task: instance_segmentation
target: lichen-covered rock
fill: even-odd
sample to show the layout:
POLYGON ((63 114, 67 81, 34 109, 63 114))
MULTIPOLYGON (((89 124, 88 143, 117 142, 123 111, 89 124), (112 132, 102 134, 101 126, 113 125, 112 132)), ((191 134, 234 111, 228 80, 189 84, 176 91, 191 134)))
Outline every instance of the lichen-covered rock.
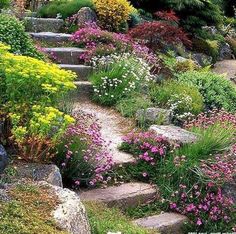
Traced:
POLYGON ((6 151, 2 145, 0 143, 0 174, 2 173, 8 164, 8 156, 6 151))
POLYGON ((64 22, 62 19, 46 18, 39 18, 29 17, 25 17, 24 20, 26 31, 31 32, 53 32, 55 33, 60 32, 64 24, 64 22))
POLYGON ((198 65, 203 67, 212 64, 212 57, 202 53, 194 53, 193 55, 192 53, 192 58, 198 65))
POLYGON ((138 110, 136 114, 136 120, 141 123, 145 123, 156 124, 154 123, 169 125, 167 124, 171 124, 172 114, 171 110, 159 108, 151 107, 153 108, 142 109, 138 110))
MULTIPOLYGON (((56 222, 56 225, 60 228, 72 234, 90 234, 91 232, 89 223, 84 205, 82 204, 78 195, 74 192, 68 189, 64 189, 60 187, 56 186, 49 185, 50 189, 54 192, 57 197, 59 201, 59 204, 52 213, 53 217, 56 222)), ((48 183, 42 182, 41 183, 39 183, 43 185, 48 183)))
POLYGON ((56 165, 52 164, 47 164, 29 163, 19 163, 15 166, 17 174, 16 177, 17 180, 24 178, 26 178, 30 179, 34 181, 45 181, 49 183, 50 184, 61 187, 63 186, 62 183, 62 179, 59 168, 56 165))
POLYGON ((170 125, 152 125, 149 129, 149 130, 154 131, 157 135, 161 135, 165 137, 171 142, 179 143, 180 144, 193 143, 197 141, 198 140, 198 136, 195 134, 186 130, 182 129, 182 128, 170 125))
POLYGON ((96 22, 97 21, 97 17, 96 14, 91 8, 87 7, 83 7, 78 11, 77 16, 77 24, 79 27, 83 27, 86 23, 96 22))
POLYGON ((232 51, 230 45, 228 43, 225 43, 221 44, 221 45, 219 49, 219 60, 224 60, 231 59, 232 57, 232 51))
POLYGON ((233 201, 236 205, 236 179, 235 177, 235 181, 231 182, 225 183, 223 187, 223 191, 222 191, 224 195, 226 195, 228 197, 232 198, 233 201))

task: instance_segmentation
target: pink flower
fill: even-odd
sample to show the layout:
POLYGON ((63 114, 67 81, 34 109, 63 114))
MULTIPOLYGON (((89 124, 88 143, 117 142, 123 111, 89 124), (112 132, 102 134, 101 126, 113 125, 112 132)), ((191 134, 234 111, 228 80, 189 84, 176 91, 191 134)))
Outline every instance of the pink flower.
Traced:
POLYGON ((148 173, 144 172, 142 174, 143 177, 147 177, 148 175, 148 173))
POLYGON ((199 226, 202 225, 202 222, 200 218, 197 218, 197 222, 195 223, 199 226))

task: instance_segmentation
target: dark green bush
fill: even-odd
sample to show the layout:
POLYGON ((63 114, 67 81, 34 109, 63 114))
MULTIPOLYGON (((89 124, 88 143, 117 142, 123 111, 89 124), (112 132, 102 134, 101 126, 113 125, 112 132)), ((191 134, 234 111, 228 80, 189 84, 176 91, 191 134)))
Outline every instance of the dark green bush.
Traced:
POLYGON ((209 108, 223 108, 229 111, 235 111, 236 109, 236 89, 234 85, 228 80, 221 75, 219 75, 210 71, 188 71, 181 74, 177 75, 177 79, 181 82, 183 82, 187 84, 195 86, 200 92, 204 98, 205 105, 209 108))
POLYGON ((0 9, 6 8, 10 6, 10 0, 0 0, 0 9))
POLYGON ((215 25, 221 23, 223 19, 222 14, 222 6, 221 2, 216 3, 216 0, 208 0, 210 1, 202 0, 159 0, 157 5, 157 0, 131 0, 133 5, 138 8, 142 8, 153 13, 160 10, 168 10, 173 9, 181 19, 181 26, 185 28, 185 30, 190 31, 194 31, 202 26, 209 25, 215 25))
POLYGON ((11 48, 10 52, 17 54, 19 54, 37 58, 42 59, 43 55, 39 52, 37 50, 34 46, 32 41, 25 31, 25 29, 22 23, 18 20, 15 17, 3 14, 0 14, 0 42, 4 43, 10 46, 11 46, 11 48))
POLYGON ((93 4, 91 0, 73 0, 69 1, 63 0, 57 0, 51 2, 39 9, 38 14, 41 17, 47 18, 47 17, 51 18, 49 17, 56 18, 59 13, 63 19, 64 19, 73 15, 74 14, 75 14, 83 7, 88 7, 93 8, 93 4))

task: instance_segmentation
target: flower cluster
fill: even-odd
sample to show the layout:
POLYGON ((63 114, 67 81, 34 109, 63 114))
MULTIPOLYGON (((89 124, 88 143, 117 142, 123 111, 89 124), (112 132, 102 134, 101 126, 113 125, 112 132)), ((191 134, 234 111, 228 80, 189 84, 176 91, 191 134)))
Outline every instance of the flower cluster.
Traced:
POLYGON ((119 54, 127 52, 133 52, 137 56, 142 58, 146 60, 150 64, 158 71, 160 70, 160 62, 155 54, 151 52, 149 48, 132 40, 132 38, 127 35, 119 33, 115 33, 109 32, 100 28, 94 23, 88 23, 82 28, 73 34, 71 40, 75 43, 80 47, 84 47, 88 50, 81 55, 80 59, 86 60, 85 61, 90 63, 91 58, 95 56, 97 57, 100 56, 110 55, 114 53, 118 53, 119 54))
POLYGON ((97 121, 93 115, 86 114, 82 112, 80 112, 75 115, 76 123, 68 128, 63 138, 62 143, 58 147, 58 152, 56 158, 57 163, 61 169, 65 181, 71 185, 79 186, 94 186, 99 183, 104 182, 110 179, 103 176, 111 169, 113 165, 113 161, 107 144, 103 139, 100 131, 100 127, 97 121))
POLYGON ((187 121, 185 124, 185 128, 190 129, 188 128, 197 127, 208 128, 208 127, 213 125, 217 123, 219 123, 226 127, 230 124, 236 128, 236 114, 230 113, 224 110, 212 109, 214 110, 209 111, 206 113, 202 113, 197 116, 194 120, 187 121))
POLYGON ((151 68, 143 59, 136 57, 128 53, 121 55, 116 55, 114 54, 110 56, 104 56, 100 58, 92 58, 93 66, 98 70, 90 78, 92 82, 94 90, 94 99, 105 105, 112 105, 117 103, 121 99, 129 96, 136 91, 140 91, 141 90, 148 85, 148 83, 154 79, 154 77, 151 73, 151 68))
POLYGON ((187 215, 193 220, 195 221, 196 226, 208 225, 213 222, 225 222, 227 223, 231 221, 231 216, 234 211, 235 213, 235 208, 233 207, 233 203, 232 199, 228 198, 222 194, 222 190, 219 188, 213 188, 211 183, 210 183, 203 188, 199 186, 201 185, 195 184, 193 185, 192 189, 187 188, 187 186, 182 184, 179 186, 179 190, 172 194, 172 198, 173 198, 179 201, 175 202, 170 202, 170 209, 182 214, 187 215))
POLYGON ((235 153, 233 151, 225 155, 220 155, 215 157, 215 160, 211 160, 203 161, 200 166, 201 173, 209 180, 213 182, 215 184, 223 184, 226 182, 231 182, 233 181, 236 174, 236 159, 230 155, 235 153))
POLYGON ((167 152, 170 148, 170 145, 166 138, 159 135, 156 135, 156 133, 149 131, 145 132, 132 132, 123 137, 123 142, 121 146, 121 149, 128 152, 133 154, 135 156, 140 160, 142 160, 152 165, 154 165, 160 160, 165 157, 167 152))

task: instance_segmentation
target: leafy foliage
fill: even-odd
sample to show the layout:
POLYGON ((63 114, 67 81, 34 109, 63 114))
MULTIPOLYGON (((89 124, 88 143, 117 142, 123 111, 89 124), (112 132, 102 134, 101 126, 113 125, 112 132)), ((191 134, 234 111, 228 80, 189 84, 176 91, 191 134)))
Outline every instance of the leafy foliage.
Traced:
POLYGON ((157 5, 155 0, 131 0, 135 7, 143 8, 149 11, 154 12, 158 10, 169 10, 171 9, 175 11, 180 18, 180 25, 185 28, 185 30, 192 32, 204 26, 209 25, 216 25, 221 23, 223 19, 222 14, 222 8, 221 4, 217 4, 216 1, 211 0, 207 1, 203 0, 160 0, 157 5))
POLYGON ((171 13, 165 12, 158 12, 157 15, 163 19, 165 20, 163 21, 159 21, 145 22, 141 24, 130 30, 129 34, 134 38, 136 38, 145 42, 147 46, 148 46, 153 49, 161 48, 165 45, 175 45, 179 43, 182 43, 189 46, 191 45, 191 43, 188 38, 186 33, 180 28, 178 26, 178 19, 174 13, 172 11, 171 13))
POLYGON ((59 15, 64 19, 65 19, 75 14, 83 7, 88 7, 93 8, 93 4, 91 0, 73 0, 69 1, 63 0, 57 0, 49 3, 39 9, 38 14, 40 17, 47 18, 55 18, 59 15))
POLYGON ((34 46, 33 43, 28 35, 26 34, 25 29, 22 23, 15 18, 15 17, 3 14, 0 14, 0 42, 4 43, 10 46, 11 47, 10 51, 16 54, 20 54, 24 55, 41 59, 43 58, 43 55, 38 52, 34 46))
POLYGON ((201 94, 198 90, 197 88, 181 83, 174 81, 167 81, 160 85, 161 86, 156 85, 152 85, 150 92, 150 96, 153 102, 158 105, 165 108, 169 108, 173 111, 175 118, 179 118, 183 115, 190 115, 188 114, 194 115, 199 114, 204 109, 203 98, 201 94))
POLYGON ((177 77, 178 81, 186 83, 193 86, 197 87, 197 88, 204 98, 204 102, 207 107, 210 108, 223 108, 229 111, 235 111, 236 109, 236 90, 232 83, 221 75, 219 75, 210 71, 187 71, 187 72, 177 75, 177 77))
POLYGON ((135 12, 136 11, 134 7, 126 0, 93 0, 96 10, 98 17, 99 23, 102 28, 107 29, 111 31, 120 31, 122 24, 126 24, 127 22, 130 18, 130 14, 135 12))
POLYGON ((0 9, 6 8, 10 6, 10 1, 8 0, 0 0, 0 9))
POLYGON ((56 65, 48 64, 42 61, 32 58, 24 56, 11 54, 7 51, 8 47, 0 45, 0 67, 1 81, 0 85, 1 109, 8 117, 11 121, 13 134, 21 152, 21 156, 28 160, 38 161, 39 160, 47 160, 51 157, 49 153, 53 144, 60 136, 69 124, 73 123, 73 118, 61 112, 56 108, 59 97, 75 87, 73 83, 75 76, 73 73, 62 70, 56 65))

